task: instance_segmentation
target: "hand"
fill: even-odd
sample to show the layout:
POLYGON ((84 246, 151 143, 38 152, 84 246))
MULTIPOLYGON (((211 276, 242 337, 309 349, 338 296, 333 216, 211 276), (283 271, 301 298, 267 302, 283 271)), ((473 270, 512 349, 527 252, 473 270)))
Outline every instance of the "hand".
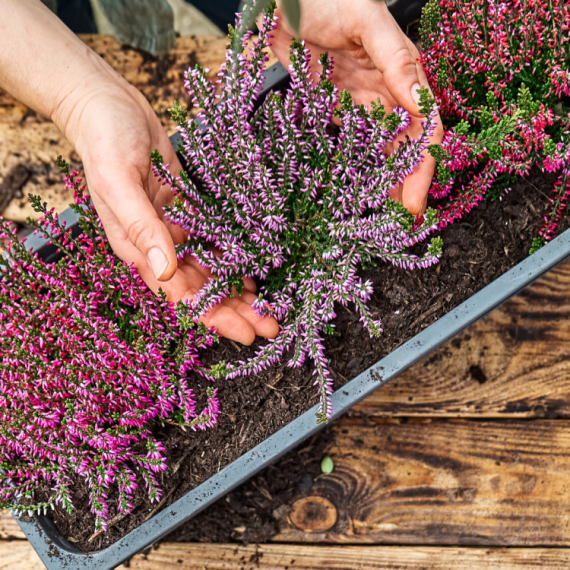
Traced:
MULTIPOLYGON (((384 2, 369 0, 300 0, 301 10, 301 36, 312 55, 311 65, 313 71, 319 71, 318 56, 327 51, 334 61, 333 81, 340 89, 349 91, 357 104, 369 105, 379 97, 388 112, 400 105, 412 115, 411 127, 397 140, 404 140, 406 135, 416 139, 421 132, 421 115, 417 104, 419 99, 416 91, 421 86, 429 87, 426 75, 418 60, 419 54, 415 46, 404 34, 389 12, 384 2)), ((406 178, 403 187, 394 189, 393 197, 401 202, 412 214, 423 213, 426 207, 428 192, 435 169, 435 160, 424 150, 424 160, 416 171, 406 178)), ((289 63, 289 45, 294 34, 280 10, 278 1, 277 15, 280 19, 272 41, 272 50, 286 68, 289 63)), ((443 134, 441 119, 430 142, 440 144, 443 134)))
MULTIPOLYGON (((41 114, 52 119, 76 149, 82 158, 91 196, 103 223, 113 250, 123 261, 134 264, 147 284, 155 293, 161 287, 172 302, 191 299, 210 277, 194 260, 186 259, 177 264, 174 245, 185 238, 181 229, 167 224, 163 219, 163 206, 173 197, 169 188, 159 185, 151 170, 150 152, 156 147, 169 163, 174 174, 179 171, 180 165, 160 122, 143 96, 82 42, 40 0, 2 0, 2 16, 0 20, 0 87, 41 114)), ((256 335, 275 338, 279 327, 273 318, 258 318, 250 306, 255 298, 255 283, 245 279, 245 291, 240 298, 227 299, 209 311, 202 320, 206 325, 216 327, 223 336, 247 344, 252 343, 256 335)))
MULTIPOLYGON (((113 249, 122 260, 134 263, 142 277, 155 293, 162 287, 169 300, 192 299, 211 275, 192 258, 187 258, 177 263, 174 246, 186 238, 180 227, 169 224, 163 217, 163 206, 173 199, 172 191, 158 182, 151 169, 150 152, 156 147, 175 174, 182 167, 158 119, 141 93, 118 77, 111 77, 97 88, 84 93, 71 93, 60 108, 58 121, 82 158, 89 191, 113 249)), ((275 319, 258 317, 250 307, 255 298, 256 283, 247 278, 244 293, 239 297, 224 300, 208 312, 202 319, 206 325, 216 327, 222 336, 250 345, 256 336, 275 337, 279 331, 275 319)))

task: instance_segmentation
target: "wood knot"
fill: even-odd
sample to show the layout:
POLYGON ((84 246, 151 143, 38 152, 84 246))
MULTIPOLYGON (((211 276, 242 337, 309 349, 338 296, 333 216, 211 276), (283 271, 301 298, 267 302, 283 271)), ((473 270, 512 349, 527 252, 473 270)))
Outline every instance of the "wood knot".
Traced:
POLYGON ((290 521, 294 526, 305 532, 321 532, 331 529, 335 524, 337 520, 337 508, 327 499, 320 496, 311 496, 299 499, 293 505, 289 515, 290 521))

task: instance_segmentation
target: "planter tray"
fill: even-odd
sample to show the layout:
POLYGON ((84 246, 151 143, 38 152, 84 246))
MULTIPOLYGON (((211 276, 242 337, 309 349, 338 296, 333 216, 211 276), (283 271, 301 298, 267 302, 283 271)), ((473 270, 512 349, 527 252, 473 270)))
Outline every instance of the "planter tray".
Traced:
MULTIPOLYGON (((138 552, 158 541, 178 526, 197 514, 321 429, 324 425, 315 423, 316 405, 150 519, 104 550, 84 554, 60 535, 52 521, 47 516, 34 515, 34 522, 17 522, 49 570, 111 570, 138 552)), ((332 395, 334 420, 381 386, 421 359, 531 283, 570 255, 570 229, 521 262, 345 385, 332 395)), ((288 75, 285 69, 278 64, 267 70, 264 93, 287 82, 288 75)), ((31 236, 26 242, 27 247, 39 252, 45 260, 56 259, 55 248, 44 245, 47 241, 37 236, 31 236)), ((66 210, 60 217, 69 227, 77 223, 77 215, 71 210, 66 210)), ((178 134, 170 138, 175 148, 180 141, 178 134)))

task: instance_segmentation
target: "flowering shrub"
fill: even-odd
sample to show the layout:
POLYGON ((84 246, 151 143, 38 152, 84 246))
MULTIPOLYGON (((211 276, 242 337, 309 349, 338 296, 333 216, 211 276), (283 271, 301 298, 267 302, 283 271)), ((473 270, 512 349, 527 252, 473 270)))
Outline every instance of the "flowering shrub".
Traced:
POLYGON ((441 212, 441 226, 445 226, 469 211, 490 192, 494 198, 507 191, 513 180, 527 174, 534 165, 547 172, 560 173, 551 200, 551 206, 531 253, 553 237, 570 190, 570 117, 568 106, 570 91, 570 4, 562 0, 430 0, 422 17, 422 60, 445 123, 448 127, 442 146, 434 148, 432 153, 439 162, 436 180, 431 190, 436 198, 450 197, 441 212))
POLYGON ((243 275, 261 280, 260 293, 253 306, 260 316, 272 314, 281 322, 280 334, 248 361, 229 364, 223 371, 229 378, 259 372, 292 348, 288 366, 300 366, 307 356, 315 363, 314 378, 320 395, 319 422, 331 418, 331 382, 322 335, 334 332, 335 303, 353 303, 370 335, 379 335, 383 329, 367 306, 373 291, 371 282, 362 280, 357 274, 358 267, 380 259, 407 269, 429 266, 437 261, 441 248, 441 238, 435 238, 419 258, 405 249, 425 239, 438 225, 434 210, 416 219, 390 197, 390 191, 417 167, 435 125, 434 106, 425 89, 421 102, 426 121, 420 138, 403 142, 389 158, 382 150, 409 126, 410 116, 401 107, 388 114, 378 101, 368 109, 354 104, 347 92, 340 93, 331 80, 333 65, 325 53, 319 60, 323 70, 313 81, 309 69, 310 53, 299 40, 291 44, 290 86, 283 92, 270 93, 257 108, 266 58, 264 51, 276 23, 272 9, 264 14, 258 37, 247 58, 244 52, 249 35, 245 34, 238 52, 230 47, 217 84, 209 82, 200 66, 187 72, 185 80, 193 104, 201 109, 198 116, 208 129, 200 128, 195 120, 189 120, 185 109, 176 105, 172 112, 184 140, 181 150, 190 169, 173 178, 157 151, 152 155, 156 174, 172 187, 178 197, 167 210, 168 219, 188 231, 188 241, 178 247, 179 258, 190 255, 215 274, 193 301, 194 319, 235 290, 241 293, 243 275), (337 116, 340 128, 332 123, 337 116))
POLYGON ((123 263, 112 253, 98 218, 79 184, 80 180, 64 166, 66 185, 76 191, 76 211, 80 213, 82 234, 77 238, 38 197, 31 200, 35 209, 44 213, 36 228, 49 237, 62 255, 58 263, 46 264, 14 237, 9 223, 0 218, 0 242, 6 253, 0 260, 0 506, 19 512, 45 510, 56 503, 72 511, 71 487, 78 476, 88 480, 91 510, 96 516, 96 529, 105 528, 108 511, 107 492, 113 484, 118 490, 118 512, 129 512, 138 477, 145 483, 150 500, 160 500, 161 492, 154 474, 166 469, 164 448, 151 432, 152 425, 164 421, 192 429, 204 429, 217 421, 216 389, 208 388, 206 408, 198 414, 189 376, 201 373, 197 350, 212 343, 213 338, 204 327, 196 327, 186 314, 188 305, 177 308, 150 292, 134 268, 123 263), (48 491, 51 497, 42 503, 34 499, 38 490, 48 491))

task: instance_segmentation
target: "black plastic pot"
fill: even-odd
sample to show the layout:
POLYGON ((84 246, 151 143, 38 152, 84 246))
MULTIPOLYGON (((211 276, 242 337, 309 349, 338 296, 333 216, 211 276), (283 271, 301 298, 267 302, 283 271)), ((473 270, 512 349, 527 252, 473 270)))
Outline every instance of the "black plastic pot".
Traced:
MULTIPOLYGON (((322 428, 315 420, 316 405, 168 507, 112 545, 103 550, 86 554, 81 552, 59 534, 52 521, 47 516, 35 516, 35 522, 17 522, 49 570, 73 570, 77 569, 110 570, 146 547, 158 541, 178 526, 197 514, 322 428)), ((570 231, 569 229, 536 253, 523 261, 345 385, 332 396, 335 419, 390 380, 515 294, 570 255, 570 231)), ((265 92, 287 81, 288 74, 279 64, 267 70, 265 92)), ((26 242, 28 247, 38 251, 44 259, 54 259, 56 251, 35 235, 26 242)), ((60 216, 70 226, 77 222, 76 216, 70 209, 60 216)), ((171 140, 176 147, 179 140, 175 135, 171 140)))
POLYGON ((420 19, 423 7, 427 4, 428 0, 385 0, 386 3, 392 15, 405 33, 410 32, 410 27, 417 23, 420 19))

